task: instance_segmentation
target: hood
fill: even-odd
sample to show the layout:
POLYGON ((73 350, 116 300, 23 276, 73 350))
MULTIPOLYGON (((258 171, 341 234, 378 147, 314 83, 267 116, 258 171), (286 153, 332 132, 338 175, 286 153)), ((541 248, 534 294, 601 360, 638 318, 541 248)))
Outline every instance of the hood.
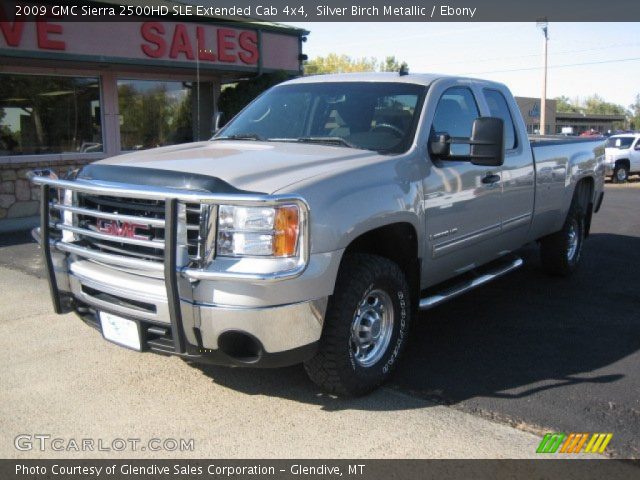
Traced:
POLYGON ((356 168, 362 165, 387 158, 374 152, 338 146, 275 142, 237 141, 221 140, 177 145, 130 153, 99 161, 95 165, 111 165, 172 171, 215 177, 240 190, 265 193, 273 193, 290 185, 314 176, 342 169, 356 168))

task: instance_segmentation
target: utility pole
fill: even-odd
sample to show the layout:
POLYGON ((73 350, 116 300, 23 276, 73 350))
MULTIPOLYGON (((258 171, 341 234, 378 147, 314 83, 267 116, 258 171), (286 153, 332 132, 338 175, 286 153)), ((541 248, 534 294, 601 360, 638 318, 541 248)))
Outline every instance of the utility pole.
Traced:
POLYGON ((543 79, 540 112, 540 126, 539 131, 540 135, 546 135, 546 107, 547 85, 547 72, 548 66, 547 62, 548 56, 548 22, 546 18, 537 21, 537 27, 540 28, 544 35, 543 46, 543 79))

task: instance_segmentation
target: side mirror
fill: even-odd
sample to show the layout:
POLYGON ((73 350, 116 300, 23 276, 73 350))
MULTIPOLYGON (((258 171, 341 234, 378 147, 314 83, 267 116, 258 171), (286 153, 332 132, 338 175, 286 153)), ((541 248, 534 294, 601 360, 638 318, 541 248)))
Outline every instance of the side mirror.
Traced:
POLYGON ((472 134, 470 138, 458 137, 450 137, 448 133, 437 132, 432 138, 429 144, 430 153, 435 157, 441 159, 469 161, 475 165, 490 166, 501 166, 504 161, 504 123, 502 119, 491 117, 480 117, 475 120, 472 127, 472 134), (453 144, 466 144, 470 145, 470 153, 467 155, 451 155, 451 147, 453 144))
POLYGON ((501 166, 504 162, 504 122, 501 118, 489 117, 480 117, 475 120, 473 124, 471 140, 470 138, 471 150, 470 156, 472 164, 484 166, 501 166))

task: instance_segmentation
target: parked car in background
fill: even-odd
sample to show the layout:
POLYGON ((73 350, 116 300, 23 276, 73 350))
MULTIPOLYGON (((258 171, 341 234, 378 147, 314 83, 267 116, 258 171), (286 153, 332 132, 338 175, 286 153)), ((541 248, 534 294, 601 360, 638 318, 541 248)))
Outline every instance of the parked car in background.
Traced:
POLYGON ((579 136, 582 137, 597 137, 602 136, 604 135, 600 132, 596 130, 592 129, 582 132, 579 136))
POLYGON ((615 135, 608 138, 605 144, 605 175, 612 178, 613 182, 618 183, 623 183, 627 181, 630 174, 640 174, 640 133, 625 134, 615 135))

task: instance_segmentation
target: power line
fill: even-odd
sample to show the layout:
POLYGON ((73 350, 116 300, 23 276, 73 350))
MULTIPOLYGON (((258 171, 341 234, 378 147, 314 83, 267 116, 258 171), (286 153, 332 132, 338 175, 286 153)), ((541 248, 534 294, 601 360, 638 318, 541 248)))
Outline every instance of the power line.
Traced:
MULTIPOLYGON (((618 59, 599 61, 578 63, 559 65, 552 65, 548 67, 549 69, 554 68, 563 68, 579 66, 614 63, 636 61, 640 60, 640 57, 633 57, 631 58, 618 59)), ((460 74, 463 75, 474 75, 485 74, 502 73, 524 71, 529 71, 538 70, 544 67, 540 66, 532 67, 513 69, 497 70, 493 71, 471 72, 460 74)))
MULTIPOLYGON (((481 58, 473 60, 464 60, 441 63, 437 63, 437 66, 444 65, 449 65, 473 63, 478 63, 497 60, 522 59, 523 58, 540 57, 540 52, 522 55, 507 56, 488 58, 481 58)), ((614 48, 620 48, 640 45, 639 41, 632 43, 621 43, 585 49, 578 49, 555 52, 549 52, 550 56, 563 55, 577 53, 585 53, 604 50, 614 48)), ((419 56, 415 56, 412 58, 424 58, 430 55, 421 55, 419 56)))

